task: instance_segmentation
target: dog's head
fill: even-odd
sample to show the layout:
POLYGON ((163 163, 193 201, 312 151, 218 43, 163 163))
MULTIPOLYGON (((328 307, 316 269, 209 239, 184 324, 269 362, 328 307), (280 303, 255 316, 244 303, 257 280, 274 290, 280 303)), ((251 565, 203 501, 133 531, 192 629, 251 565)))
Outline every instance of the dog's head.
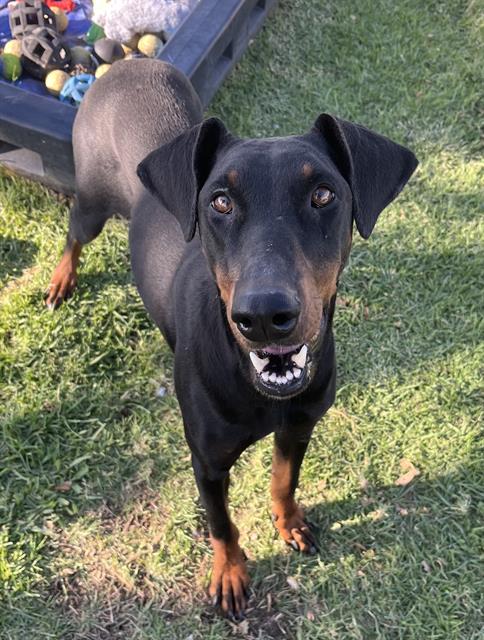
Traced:
POLYGON ((138 167, 138 174, 143 183, 178 220, 186 240, 191 241, 198 225, 202 247, 224 303, 230 328, 247 360, 247 367, 254 385, 265 396, 287 399, 302 391, 310 383, 315 371, 315 356, 324 335, 339 276, 347 260, 351 244, 353 221, 362 237, 368 238, 380 213, 399 193, 417 166, 417 160, 411 151, 363 127, 323 114, 317 120, 312 130, 306 135, 266 139, 239 139, 228 132, 220 120, 211 118, 192 128, 148 156, 138 167))

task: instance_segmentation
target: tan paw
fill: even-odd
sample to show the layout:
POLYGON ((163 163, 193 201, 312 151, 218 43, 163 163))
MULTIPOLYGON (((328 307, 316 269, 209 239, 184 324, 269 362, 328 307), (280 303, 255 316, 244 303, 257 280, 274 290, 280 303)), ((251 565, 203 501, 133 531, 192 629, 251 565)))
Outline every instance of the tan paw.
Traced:
POLYGON ((272 517, 275 525, 284 541, 294 549, 303 553, 312 554, 317 553, 318 549, 317 542, 311 530, 309 525, 304 518, 303 512, 300 507, 295 506, 288 514, 286 510, 281 510, 275 509, 272 517))
POLYGON ((248 595, 249 578, 246 567, 245 554, 238 546, 234 549, 225 548, 215 552, 211 583, 209 589, 209 593, 212 599, 213 604, 220 606, 225 615, 237 621, 243 619, 245 610, 249 596, 248 595))

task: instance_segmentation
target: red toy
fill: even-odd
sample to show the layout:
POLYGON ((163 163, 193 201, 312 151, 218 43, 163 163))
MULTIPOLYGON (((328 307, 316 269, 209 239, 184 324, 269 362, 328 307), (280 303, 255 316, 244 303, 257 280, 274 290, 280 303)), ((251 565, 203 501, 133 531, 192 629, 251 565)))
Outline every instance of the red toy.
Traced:
POLYGON ((45 0, 45 2, 50 8, 57 7, 67 13, 71 11, 75 8, 75 2, 72 0, 45 0))

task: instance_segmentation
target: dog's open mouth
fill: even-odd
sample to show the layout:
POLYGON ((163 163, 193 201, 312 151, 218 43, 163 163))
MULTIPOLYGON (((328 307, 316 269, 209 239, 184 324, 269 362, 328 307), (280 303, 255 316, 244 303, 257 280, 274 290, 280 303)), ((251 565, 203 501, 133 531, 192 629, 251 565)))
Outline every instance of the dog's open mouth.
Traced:
POLYGON ((291 396, 300 391, 306 385, 311 359, 307 344, 303 344, 295 347, 271 346, 264 349, 250 352, 249 356, 255 372, 257 385, 262 392, 270 396, 283 397, 291 396))

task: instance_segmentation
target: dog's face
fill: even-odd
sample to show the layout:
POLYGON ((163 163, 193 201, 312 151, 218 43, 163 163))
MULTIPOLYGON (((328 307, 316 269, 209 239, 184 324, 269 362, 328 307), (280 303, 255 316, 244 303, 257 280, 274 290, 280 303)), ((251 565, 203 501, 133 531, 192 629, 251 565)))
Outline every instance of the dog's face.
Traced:
POLYGON ((297 395, 309 385, 315 373, 316 355, 325 332, 339 276, 350 252, 353 220, 363 236, 368 237, 381 210, 396 196, 416 167, 416 159, 408 150, 363 128, 322 115, 310 133, 302 136, 242 141, 228 133, 222 123, 215 119, 208 120, 152 154, 140 165, 139 174, 144 183, 179 220, 186 239, 191 240, 198 222, 202 247, 224 303, 228 324, 246 360, 248 374, 256 389, 266 396, 282 399, 297 395), (181 167, 188 154, 191 166, 181 167), (179 195, 166 193, 172 187, 179 195))
POLYGON ((308 385, 314 372, 315 353, 325 329, 330 302, 336 291, 337 279, 349 252, 352 224, 352 201, 350 188, 329 157, 322 154, 304 137, 234 141, 220 154, 201 190, 198 201, 198 221, 203 248, 225 305, 228 323, 241 349, 246 355, 251 378, 256 387, 266 395, 283 398, 295 395, 308 385))

